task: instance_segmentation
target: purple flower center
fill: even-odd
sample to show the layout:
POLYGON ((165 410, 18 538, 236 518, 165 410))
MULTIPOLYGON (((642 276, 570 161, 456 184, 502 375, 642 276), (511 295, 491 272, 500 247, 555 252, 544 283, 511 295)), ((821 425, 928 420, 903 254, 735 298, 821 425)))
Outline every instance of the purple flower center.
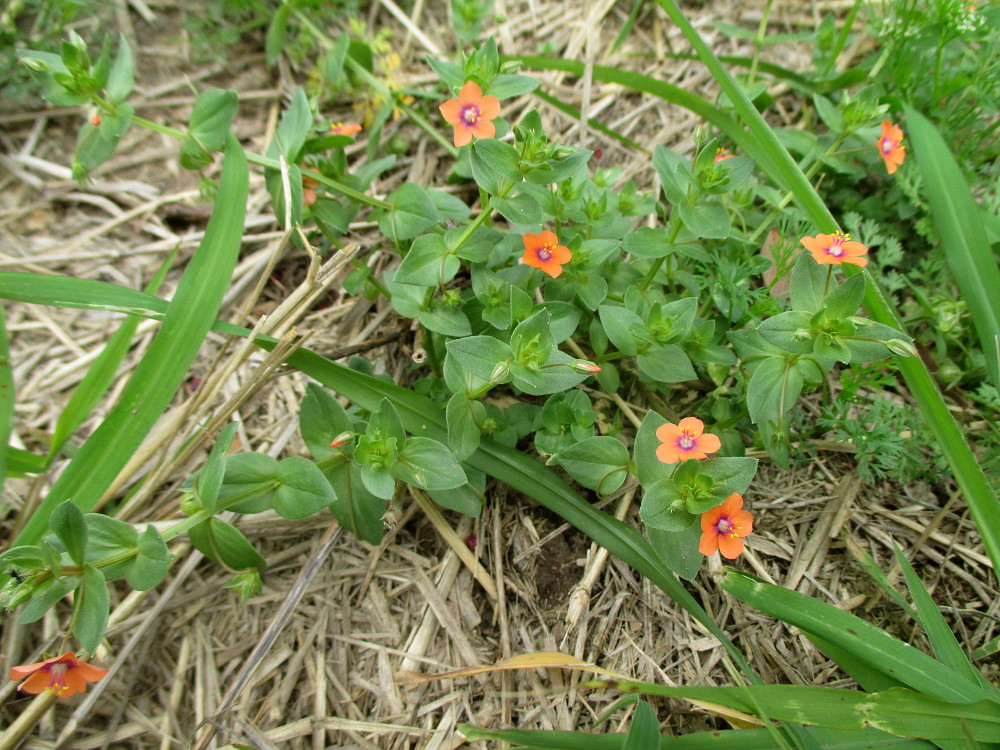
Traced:
POLYGON ((472 104, 467 104, 462 107, 460 114, 460 121, 465 125, 470 127, 476 124, 481 118, 479 107, 472 104))
POLYGON ((843 239, 837 237, 832 244, 826 250, 827 253, 836 257, 842 257, 845 253, 843 246, 843 239))
POLYGON ((890 154, 894 147, 894 143, 888 136, 882 140, 881 144, 882 152, 885 154, 890 154))
POLYGON ((716 524, 716 531, 721 534, 725 534, 729 533, 733 527, 731 519, 727 517, 723 516, 718 521, 716 524))
POLYGON ((540 261, 545 262, 551 260, 552 256, 552 245, 543 245, 537 249, 536 254, 540 261))
POLYGON ((696 442, 695 438, 685 431, 677 441, 678 447, 685 451, 694 449, 696 442))

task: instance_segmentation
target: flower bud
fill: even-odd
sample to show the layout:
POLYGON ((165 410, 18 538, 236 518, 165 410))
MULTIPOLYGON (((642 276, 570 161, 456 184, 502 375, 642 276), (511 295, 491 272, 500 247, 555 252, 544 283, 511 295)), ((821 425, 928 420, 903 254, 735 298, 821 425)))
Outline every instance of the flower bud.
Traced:
POLYGON ((892 339, 884 342, 887 348, 894 354, 901 356, 914 357, 918 356, 917 350, 912 343, 898 339, 892 339))
POLYGON ((235 575, 231 581, 225 585, 225 587, 234 589, 240 594, 241 598, 244 603, 253 596, 261 592, 263 587, 259 573, 256 568, 235 575))
POLYGON ((100 125, 101 121, 101 115, 99 111, 95 109, 92 109, 89 114, 88 118, 90 123, 95 127, 100 125))
POLYGON ((353 436, 351 432, 344 432, 339 435, 331 442, 330 447, 334 448, 342 446, 347 444, 351 442, 353 436))
POLYGON ((571 363, 570 367, 574 370, 580 373, 591 374, 597 373, 602 371, 601 367, 591 361, 578 359, 571 363))
POLYGON ((509 369, 510 361, 503 361, 505 362, 498 363, 491 374, 489 382, 492 383, 496 383, 505 378, 506 378, 509 373, 509 369))

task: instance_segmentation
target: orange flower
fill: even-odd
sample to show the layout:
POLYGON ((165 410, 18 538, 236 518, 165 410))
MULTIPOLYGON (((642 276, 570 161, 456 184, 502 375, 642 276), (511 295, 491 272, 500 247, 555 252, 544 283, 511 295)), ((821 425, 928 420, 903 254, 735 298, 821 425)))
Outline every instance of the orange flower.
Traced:
POLYGON ((888 174, 893 175, 905 159, 905 148, 902 144, 903 132, 898 126, 887 121, 881 121, 882 132, 877 144, 880 155, 885 162, 888 174))
POLYGON ((868 253, 868 248, 861 243, 850 239, 850 235, 845 235, 837 231, 834 235, 820 234, 814 237, 804 237, 800 241, 812 254, 817 263, 841 265, 847 263, 863 267, 867 265, 868 259, 862 256, 868 253))
POLYGON ((11 680, 27 679, 17 688, 28 693, 36 694, 46 691, 55 693, 57 697, 68 697, 86 690, 86 682, 96 682, 104 678, 109 671, 79 661, 74 652, 70 651, 60 656, 37 663, 10 668, 9 676, 11 680))
MULTIPOLYGON (((314 188, 320 184, 318 181, 304 174, 302 177, 303 187, 303 204, 307 206, 311 206, 316 202, 317 194, 314 188)), ((320 175, 320 171, 315 167, 307 167, 306 172, 311 171, 320 175)))
POLYGON ((741 495, 733 493, 720 505, 702 514, 701 522, 702 534, 699 546, 699 552, 709 557, 718 549, 726 559, 736 559, 744 550, 744 538, 753 531, 753 520, 750 513, 742 509, 743 499, 741 495))
POLYGON ((703 433, 704 423, 699 419, 692 417, 688 417, 681 420, 679 424, 667 423, 660 426, 656 432, 656 436, 662 443, 656 450, 657 459, 666 464, 672 464, 682 460, 707 458, 709 453, 713 453, 721 449, 721 441, 716 435, 709 433, 703 433))
POLYGON ((492 121, 500 115, 500 103, 496 96, 483 95, 480 87, 474 81, 468 81, 462 88, 457 99, 448 100, 439 107, 441 113, 449 124, 454 125, 454 144, 459 147, 470 143, 473 138, 493 138, 497 132, 492 121))
POLYGON ((349 123, 337 122, 331 125, 330 134, 338 135, 353 136, 361 131, 362 127, 360 124, 348 122, 349 123))
POLYGON ((521 261, 528 265, 539 269, 554 278, 559 276, 562 272, 562 265, 569 262, 572 256, 571 252, 567 247, 557 244, 558 240, 556 234, 548 230, 543 230, 537 235, 530 233, 524 233, 523 240, 525 251, 521 261))
POLYGON ((728 153, 726 149, 722 148, 718 148, 713 162, 715 164, 719 163, 719 162, 729 158, 733 158, 734 154, 728 153))

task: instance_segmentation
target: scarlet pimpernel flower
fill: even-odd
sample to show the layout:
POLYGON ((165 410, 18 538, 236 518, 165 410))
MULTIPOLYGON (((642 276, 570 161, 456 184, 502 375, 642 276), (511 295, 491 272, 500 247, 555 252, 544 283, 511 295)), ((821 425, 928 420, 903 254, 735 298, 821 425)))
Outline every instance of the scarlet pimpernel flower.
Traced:
POLYGON ((348 122, 337 122, 332 124, 329 133, 335 135, 353 136, 361 131, 362 127, 360 124, 348 122))
POLYGON ((539 269, 553 278, 558 277, 562 272, 562 266, 571 260, 572 254, 568 248, 558 244, 558 239, 556 234, 549 230, 542 230, 538 235, 531 233, 524 233, 523 240, 525 251, 521 259, 525 264, 539 269))
POLYGON ((721 441, 716 435, 704 432, 704 423, 697 418, 688 417, 681 420, 678 424, 668 423, 661 425, 656 431, 656 437, 663 443, 656 449, 656 456, 662 463, 671 464, 688 459, 707 459, 708 454, 717 452, 721 447, 721 441))
POLYGON ((741 495, 733 493, 720 505, 702 514, 701 523, 702 534, 699 546, 699 552, 709 557, 718 549, 726 559, 736 559, 744 550, 744 538, 753 531, 753 518, 748 511, 742 510, 743 500, 741 495))
POLYGON ((868 253, 868 247, 859 242, 851 240, 849 235, 837 232, 833 234, 820 234, 814 237, 804 237, 800 241, 812 254, 817 263, 840 265, 844 263, 852 264, 862 267, 867 265, 869 259, 862 257, 868 253))
POLYGON ((734 157, 734 154, 728 153, 727 149, 721 148, 717 148, 716 154, 712 163, 716 164, 727 159, 734 157))
POLYGON ((495 124, 491 121, 500 116, 500 103, 496 96, 483 94, 479 85, 469 80, 461 89, 458 98, 449 100, 439 106, 440 112, 448 123, 454 125, 454 144, 459 147, 471 142, 472 138, 493 138, 496 133, 495 124))
POLYGON ((893 175, 905 159, 905 148, 902 143, 903 137, 903 131, 896 125, 888 121, 881 121, 882 132, 877 142, 879 153, 885 163, 888 174, 893 175))
POLYGON ((15 681, 27 678, 18 686, 19 690, 33 694, 45 691, 52 692, 58 697, 69 697, 77 693, 85 691, 87 682, 97 682, 106 676, 108 670, 96 667, 78 660, 74 652, 70 651, 59 656, 37 663, 12 667, 9 672, 10 679, 15 681))

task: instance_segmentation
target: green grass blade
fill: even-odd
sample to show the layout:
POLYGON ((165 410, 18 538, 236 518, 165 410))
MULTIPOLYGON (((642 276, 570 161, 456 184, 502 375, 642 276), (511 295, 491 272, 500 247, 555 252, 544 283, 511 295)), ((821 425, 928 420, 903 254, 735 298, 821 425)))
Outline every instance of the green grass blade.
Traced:
MULTIPOLYGON (((672 20, 676 23, 733 104, 749 131, 749 139, 739 127, 735 136, 710 117, 703 116, 729 135, 747 154, 756 159, 768 176, 794 196, 796 202, 812 220, 820 232, 834 232, 839 226, 805 175, 752 104, 672 0, 657 0, 672 20)), ((948 409, 936 384, 920 358, 896 357, 895 362, 953 472, 973 515, 994 569, 1000 570, 1000 503, 968 445, 961 429, 948 409)), ((899 329, 903 328, 898 317, 869 270, 852 268, 845 273, 863 272, 869 274, 863 303, 872 320, 899 329)), ((687 107, 686 99, 678 99, 677 103, 687 107)))
MULTIPOLYGON (((467 740, 495 740, 534 750, 622 750, 626 737, 624 733, 606 734, 592 734, 580 732, 533 730, 493 730, 464 725, 459 730, 467 740)), ((681 736, 661 736, 658 750, 770 750, 774 750, 774 740, 766 730, 760 729, 697 732, 681 736)), ((815 728, 810 732, 821 750, 932 750, 935 746, 927 741, 898 737, 872 728, 849 730, 815 728)))
POLYGON ((912 688, 944 701, 974 701, 997 698, 1000 693, 995 689, 985 689, 980 684, 856 616, 813 598, 784 588, 763 582, 741 573, 731 572, 722 581, 723 588, 735 597, 768 614, 843 649, 861 662, 912 688))
POLYGON ((37 542, 48 527, 49 515, 59 503, 68 498, 84 511, 93 508, 173 398, 212 325, 229 283, 241 243, 248 186, 247 162, 235 137, 230 136, 225 155, 218 199, 203 240, 188 265, 165 315, 162 326, 148 352, 136 368, 118 403, 61 474, 17 538, 14 544, 31 544, 37 542))
POLYGON ((992 701, 960 702, 946 701, 907 689, 895 688, 872 694, 859 691, 815 686, 791 685, 764 685, 733 687, 705 687, 689 686, 673 687, 637 682, 612 682, 619 690, 718 703, 752 715, 762 710, 771 718, 782 721, 838 729, 862 729, 867 725, 901 737, 920 738, 949 742, 951 746, 971 735, 978 740, 992 743, 1000 741, 1000 705, 992 701))
POLYGON ((9 343, 6 328, 4 311, 0 306, 0 491, 7 474, 9 446, 11 432, 13 427, 15 394, 13 375, 9 355, 9 343))
POLYGON ((917 620, 927 635, 936 658, 953 669, 967 679, 978 683, 985 689, 994 691, 995 696, 1000 697, 1000 692, 990 685, 975 668, 963 650, 952 629, 948 624, 910 563, 898 547, 894 546, 894 552, 897 562, 901 567, 912 598, 917 610, 917 620))
POLYGON ((6 458, 7 462, 6 467, 6 476, 21 476, 27 474, 37 474, 46 471, 48 467, 48 463, 45 457, 37 455, 25 450, 12 447, 8 447, 6 458))
MULTIPOLYGON (((94 361, 62 411, 54 429, 48 459, 52 460, 67 440, 83 422, 110 386, 122 361, 131 347, 140 318, 133 316, 128 316, 107 343, 103 351, 94 361)), ((166 276, 176 255, 176 249, 165 260, 147 286, 145 294, 155 295, 166 276)))
POLYGON ((916 110, 904 104, 907 124, 907 135, 912 146, 916 163, 924 182, 938 235, 952 273, 971 314, 994 386, 1000 390, 1000 280, 1000 271, 988 241, 978 206, 959 166, 935 126, 916 110))

